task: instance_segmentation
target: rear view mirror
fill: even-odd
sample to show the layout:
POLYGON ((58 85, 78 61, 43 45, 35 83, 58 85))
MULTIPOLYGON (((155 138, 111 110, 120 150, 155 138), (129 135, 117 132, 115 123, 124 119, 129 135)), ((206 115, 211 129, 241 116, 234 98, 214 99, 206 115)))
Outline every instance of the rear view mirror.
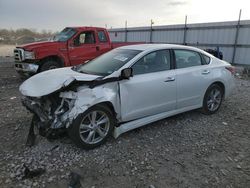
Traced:
POLYGON ((124 79, 128 79, 133 76, 132 73, 132 68, 126 68, 122 70, 121 73, 121 78, 124 79))

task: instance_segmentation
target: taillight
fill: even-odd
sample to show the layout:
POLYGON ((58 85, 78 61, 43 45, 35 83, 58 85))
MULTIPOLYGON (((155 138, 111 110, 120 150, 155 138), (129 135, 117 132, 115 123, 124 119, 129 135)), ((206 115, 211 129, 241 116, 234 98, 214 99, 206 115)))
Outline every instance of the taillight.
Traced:
POLYGON ((225 68, 229 71, 230 71, 233 76, 235 73, 235 67, 233 66, 226 66, 225 68))

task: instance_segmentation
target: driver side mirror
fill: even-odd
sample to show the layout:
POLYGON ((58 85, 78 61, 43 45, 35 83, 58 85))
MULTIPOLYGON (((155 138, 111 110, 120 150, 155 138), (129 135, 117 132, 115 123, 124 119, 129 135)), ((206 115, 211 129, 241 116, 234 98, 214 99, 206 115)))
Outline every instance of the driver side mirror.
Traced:
POLYGON ((122 70, 121 73, 121 78, 124 79, 128 79, 133 76, 132 71, 133 73, 133 69, 131 68, 126 68, 122 70))

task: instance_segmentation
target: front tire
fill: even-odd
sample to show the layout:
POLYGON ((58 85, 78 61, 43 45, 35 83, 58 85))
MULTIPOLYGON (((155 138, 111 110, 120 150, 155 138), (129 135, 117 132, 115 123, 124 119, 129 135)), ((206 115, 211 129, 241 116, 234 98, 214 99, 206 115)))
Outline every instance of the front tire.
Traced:
POLYGON ((60 66, 58 62, 53 60, 48 60, 50 61, 46 61, 41 65, 40 72, 41 72, 57 68, 61 67, 60 66))
POLYGON ((207 90, 204 97, 203 102, 202 112, 205 114, 213 114, 218 111, 222 103, 223 95, 223 90, 220 86, 216 84, 212 84, 207 90))
POLYGON ((72 124, 68 129, 68 132, 69 136, 77 146, 82 148, 85 149, 92 149, 99 146, 104 143, 105 143, 107 139, 111 134, 113 130, 115 122, 115 120, 113 116, 113 114, 109 108, 103 105, 97 105, 95 106, 90 108, 85 112, 81 114, 79 114, 72 124))

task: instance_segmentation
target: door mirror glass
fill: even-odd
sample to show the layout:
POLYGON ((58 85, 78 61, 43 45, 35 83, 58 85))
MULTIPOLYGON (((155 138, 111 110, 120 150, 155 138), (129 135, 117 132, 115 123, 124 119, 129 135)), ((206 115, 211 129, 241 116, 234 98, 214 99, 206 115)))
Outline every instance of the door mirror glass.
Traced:
POLYGON ((126 68, 122 70, 121 73, 121 78, 124 79, 130 79, 128 78, 132 77, 132 68, 126 68))

